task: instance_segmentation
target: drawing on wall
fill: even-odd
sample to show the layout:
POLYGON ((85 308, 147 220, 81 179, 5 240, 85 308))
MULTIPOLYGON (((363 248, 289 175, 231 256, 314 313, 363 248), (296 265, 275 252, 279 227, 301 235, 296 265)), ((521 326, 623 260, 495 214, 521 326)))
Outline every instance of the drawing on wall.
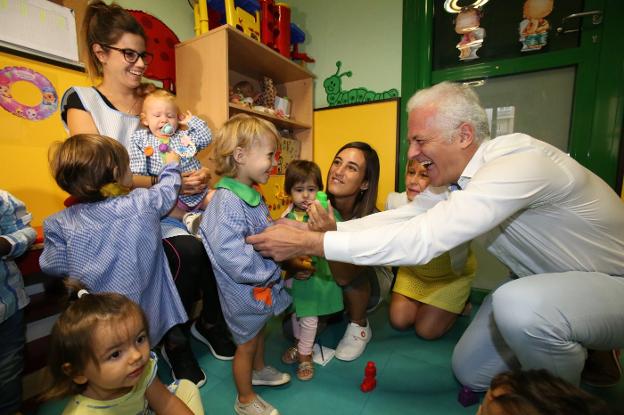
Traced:
POLYGON ((399 97, 398 90, 394 88, 380 93, 372 91, 362 87, 348 90, 343 90, 341 76, 352 77, 352 70, 339 74, 341 66, 341 61, 336 61, 337 68, 336 73, 325 79, 323 85, 327 95, 327 101, 329 106, 343 105, 350 104, 363 103, 399 97))
POLYGON ((478 59, 477 51, 482 47, 486 33, 484 28, 480 27, 480 20, 482 16, 482 7, 490 0, 476 0, 469 4, 459 5, 457 0, 445 0, 444 7, 445 11, 451 14, 457 14, 455 21, 455 32, 461 36, 459 41, 456 46, 459 51, 459 61, 466 61, 478 59))
POLYGON ((552 12, 554 5, 554 0, 526 0, 523 7, 523 14, 524 20, 522 20, 519 26, 519 40, 522 44, 521 52, 537 51, 543 48, 547 43, 547 38, 550 27, 548 20, 544 19, 552 12))
POLYGON ((0 69, 0 106, 7 111, 16 116, 30 120, 42 120, 50 116, 56 111, 58 104, 58 96, 56 91, 52 84, 45 76, 31 69, 23 67, 8 66, 0 69), (11 94, 11 85, 18 81, 23 81, 31 83, 41 92, 42 98, 40 104, 33 106, 28 106, 17 101, 11 94))
POLYGON ((456 19, 455 32, 461 36, 460 40, 456 46, 460 53, 458 59, 464 61, 478 59, 477 51, 482 47, 485 36, 485 29, 480 26, 481 11, 473 7, 464 7, 458 14, 456 19))

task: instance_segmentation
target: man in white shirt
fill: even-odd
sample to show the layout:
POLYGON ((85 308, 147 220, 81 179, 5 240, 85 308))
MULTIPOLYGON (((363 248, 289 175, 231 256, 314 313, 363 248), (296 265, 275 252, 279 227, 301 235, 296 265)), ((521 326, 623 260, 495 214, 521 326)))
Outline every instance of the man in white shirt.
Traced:
MULTIPOLYGON (((325 256, 329 260, 365 265, 409 265, 422 264, 462 243, 483 235, 488 250, 509 267, 518 278, 504 284, 488 296, 454 350, 453 370, 461 383, 477 391, 487 390, 493 375, 520 366, 524 369, 544 368, 574 384, 579 384, 588 349, 608 351, 624 345, 624 205, 608 185, 569 156, 552 146, 523 134, 510 134, 490 141, 486 115, 474 91, 459 85, 445 82, 418 92, 408 101, 408 157, 426 165, 433 186, 449 186, 452 190, 447 199, 431 207, 425 192, 412 203, 401 208, 330 226, 338 230, 323 233, 277 225, 247 239, 263 254, 281 260, 301 255, 325 256)), ((611 380, 616 383, 620 374, 617 369, 611 380)))

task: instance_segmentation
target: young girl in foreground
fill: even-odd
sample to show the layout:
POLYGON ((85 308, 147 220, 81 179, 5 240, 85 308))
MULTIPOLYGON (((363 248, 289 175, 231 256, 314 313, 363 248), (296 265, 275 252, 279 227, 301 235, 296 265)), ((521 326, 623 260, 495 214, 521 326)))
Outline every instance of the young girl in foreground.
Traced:
POLYGON ((267 321, 287 308, 291 300, 285 289, 278 264, 256 252, 253 247, 245 242, 246 237, 260 232, 270 225, 270 214, 260 194, 254 187, 258 184, 266 183, 273 166, 278 137, 276 129, 270 122, 240 113, 227 121, 216 136, 214 144, 215 172, 223 177, 216 185, 215 195, 205 211, 200 226, 200 232, 214 268, 224 315, 237 347, 233 363, 233 375, 238 394, 234 408, 241 415, 254 414, 278 415, 278 411, 253 391, 252 385, 279 385, 289 382, 290 376, 266 365, 264 361, 264 338, 263 329, 267 321))
MULTIPOLYGON (((426 339, 436 339, 446 333, 454 324, 459 314, 468 310, 469 306, 467 302, 476 268, 476 260, 469 247, 469 243, 460 246, 433 259, 424 265, 399 268, 392 294, 389 312, 391 325, 399 330, 414 329, 417 335, 426 339)), ((389 194, 386 203, 386 209, 397 208, 410 202, 429 186, 429 179, 426 169, 416 160, 408 160, 405 179, 406 192, 389 194)))
MULTIPOLYGON (((319 316, 328 315, 339 311, 343 309, 342 291, 333 278, 327 261, 323 258, 314 257, 315 272, 304 279, 300 278, 295 274, 292 283, 292 290, 294 309, 292 316, 294 338, 298 339, 296 344, 288 348, 282 356, 282 361, 287 364, 298 362, 297 378, 304 381, 312 379, 314 375, 314 364, 312 358, 312 349, 317 331, 319 316)), ((319 168, 314 162, 305 160, 295 160, 290 163, 286 170, 284 190, 292 198, 292 205, 288 207, 282 216, 302 222, 307 222, 308 218, 306 211, 316 197, 317 192, 323 189, 321 172, 319 168)), ((333 210, 337 220, 339 220, 339 211, 333 210)))
POLYGON ((198 388, 191 381, 183 380, 170 386, 170 393, 157 377, 157 359, 155 354, 150 352, 148 321, 140 307, 123 295, 112 293, 88 293, 81 284, 69 282, 71 304, 60 316, 52 330, 49 357, 50 384, 42 399, 55 399, 72 396, 62 414, 142 414, 155 412, 159 414, 204 414, 198 388))

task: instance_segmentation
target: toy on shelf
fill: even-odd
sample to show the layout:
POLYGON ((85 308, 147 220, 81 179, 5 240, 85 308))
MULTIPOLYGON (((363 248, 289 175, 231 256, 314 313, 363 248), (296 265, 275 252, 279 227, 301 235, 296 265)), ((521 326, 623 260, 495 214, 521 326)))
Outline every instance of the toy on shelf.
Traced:
POLYGON ((311 57, 305 53, 299 52, 298 48, 299 44, 305 43, 305 32, 301 29, 295 24, 291 23, 290 27, 291 31, 291 42, 292 46, 291 57, 292 60, 299 60, 304 62, 311 63, 316 61, 311 57))
POLYGON ((241 31, 248 36, 255 40, 260 41, 260 14, 259 10, 255 9, 255 16, 244 9, 244 8, 236 6, 234 0, 223 0, 225 4, 225 12, 227 24, 231 25, 241 31))
POLYGON ((279 34, 279 29, 277 25, 278 13, 274 0, 259 0, 260 4, 261 34, 261 42, 272 49, 277 50, 277 46, 276 41, 279 34))
POLYGON ((260 101, 260 105, 269 108, 273 109, 274 108, 276 93, 276 89, 274 83, 272 79, 264 75, 262 85, 262 95, 260 101))
POLYGON ((276 95, 274 104, 275 114, 280 117, 286 118, 290 118, 291 108, 291 103, 289 98, 285 97, 281 97, 276 95))
POLYGON ((373 390, 376 386, 376 367, 374 362, 369 361, 365 368, 365 376, 360 386, 361 392, 369 392, 373 390))
POLYGON ((234 85, 231 89, 229 98, 230 102, 238 104, 245 105, 252 108, 254 104, 259 100, 261 94, 257 93, 254 87, 250 82, 246 81, 241 81, 234 85))
POLYGON ((276 14, 278 32, 276 42, 277 51, 284 56, 290 59, 291 55, 290 47, 291 41, 291 34, 290 30, 291 26, 291 11, 289 6, 285 3, 276 3, 277 15, 276 14))

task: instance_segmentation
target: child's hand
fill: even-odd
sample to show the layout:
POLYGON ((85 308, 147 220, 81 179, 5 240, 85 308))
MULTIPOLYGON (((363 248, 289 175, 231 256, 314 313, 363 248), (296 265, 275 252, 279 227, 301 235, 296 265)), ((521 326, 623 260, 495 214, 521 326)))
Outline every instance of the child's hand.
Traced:
POLYGON ((193 116, 191 112, 190 111, 186 111, 186 113, 180 114, 179 115, 179 124, 185 126, 187 126, 188 123, 192 117, 193 116))
POLYGON ((315 200, 310 206, 307 211, 309 218, 307 224, 309 230, 317 232, 335 231, 337 228, 336 221, 334 215, 333 208, 328 200, 328 210, 326 210, 321 206, 320 202, 315 200))
POLYGON ((317 270, 312 263, 312 257, 306 256, 300 256, 295 258, 287 260, 282 263, 282 268, 289 274, 294 275, 295 278, 299 279, 308 279, 317 270), (300 278, 296 277, 298 273, 303 275, 299 275, 300 278), (307 276, 303 274, 305 274, 309 274, 307 276))
POLYGON ((180 159, 180 157, 177 153, 173 151, 170 151, 166 153, 165 158, 165 162, 166 164, 175 163, 179 163, 180 159))

